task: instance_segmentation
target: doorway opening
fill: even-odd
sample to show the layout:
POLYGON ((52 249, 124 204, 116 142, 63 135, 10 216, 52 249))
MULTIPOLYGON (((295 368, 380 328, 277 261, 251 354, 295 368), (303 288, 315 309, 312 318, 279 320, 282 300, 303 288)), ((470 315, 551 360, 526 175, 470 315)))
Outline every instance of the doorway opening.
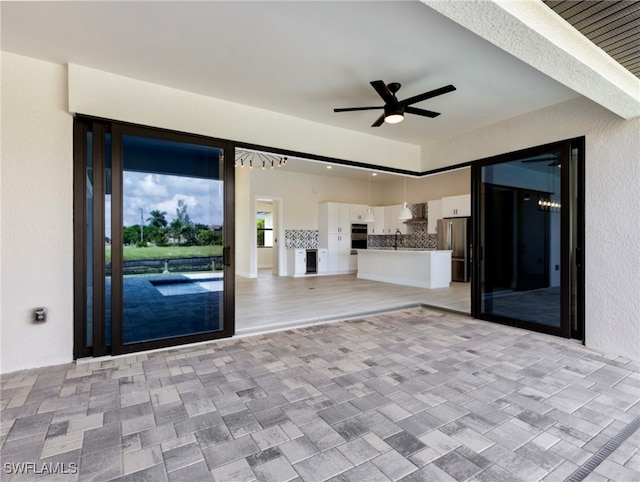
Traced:
POLYGON ((281 197, 260 195, 254 197, 254 220, 255 232, 252 252, 253 260, 250 278, 256 278, 259 270, 270 270, 273 276, 286 276, 286 258, 284 250, 284 244, 279 240, 284 239, 282 223, 283 201, 281 197))

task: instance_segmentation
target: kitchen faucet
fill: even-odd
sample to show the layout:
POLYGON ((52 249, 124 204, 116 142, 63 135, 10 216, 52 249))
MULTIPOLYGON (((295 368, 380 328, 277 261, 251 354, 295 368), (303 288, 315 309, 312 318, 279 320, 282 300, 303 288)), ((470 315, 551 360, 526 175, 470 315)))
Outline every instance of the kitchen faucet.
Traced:
POLYGON ((394 248, 394 250, 397 250, 398 246, 398 236, 403 234, 401 232, 398 228, 395 233, 394 248))

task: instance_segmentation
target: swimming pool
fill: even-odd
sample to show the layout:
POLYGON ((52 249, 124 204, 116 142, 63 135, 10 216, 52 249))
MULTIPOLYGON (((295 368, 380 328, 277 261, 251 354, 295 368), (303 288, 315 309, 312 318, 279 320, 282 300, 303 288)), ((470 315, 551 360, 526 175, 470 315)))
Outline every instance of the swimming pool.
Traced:
POLYGON ((194 279, 186 278, 179 278, 181 279, 161 280, 150 280, 150 283, 164 296, 170 296, 196 294, 200 294, 210 292, 216 292, 223 291, 223 278, 194 279))

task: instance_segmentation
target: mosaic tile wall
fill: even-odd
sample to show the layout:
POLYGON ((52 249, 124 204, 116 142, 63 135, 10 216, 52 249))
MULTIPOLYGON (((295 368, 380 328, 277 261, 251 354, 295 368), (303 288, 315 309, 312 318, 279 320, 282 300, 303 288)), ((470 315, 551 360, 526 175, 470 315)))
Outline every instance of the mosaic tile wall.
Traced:
MULTIPOLYGON (((399 236, 399 247, 408 248, 418 248, 433 249, 437 248, 437 234, 428 234, 426 222, 409 225, 410 234, 403 235, 399 236)), ((368 248, 387 248, 394 247, 395 235, 368 235, 368 248)))
POLYGON ((285 230, 285 247, 293 249, 299 248, 300 249, 318 249, 318 230, 285 230))
MULTIPOLYGON (((409 225, 408 229, 409 233, 405 235, 401 235, 399 239, 399 247, 408 248, 437 249, 437 234, 428 234, 427 229, 427 222, 423 223, 416 223, 409 225)), ((395 239, 395 235, 368 235, 368 248, 389 248, 394 247, 395 239)), ((414 217, 417 217, 418 206, 414 203, 411 208, 414 217)), ((424 216, 428 218, 428 205, 424 202, 424 216)))

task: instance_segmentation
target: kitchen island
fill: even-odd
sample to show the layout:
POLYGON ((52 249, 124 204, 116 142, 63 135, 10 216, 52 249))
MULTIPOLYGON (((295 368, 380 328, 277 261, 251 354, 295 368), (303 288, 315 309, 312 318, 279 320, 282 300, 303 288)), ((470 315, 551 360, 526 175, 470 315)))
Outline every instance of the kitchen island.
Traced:
POLYGON ((357 278, 430 289, 448 287, 451 281, 451 250, 377 249, 360 249, 357 256, 358 260, 357 278))

